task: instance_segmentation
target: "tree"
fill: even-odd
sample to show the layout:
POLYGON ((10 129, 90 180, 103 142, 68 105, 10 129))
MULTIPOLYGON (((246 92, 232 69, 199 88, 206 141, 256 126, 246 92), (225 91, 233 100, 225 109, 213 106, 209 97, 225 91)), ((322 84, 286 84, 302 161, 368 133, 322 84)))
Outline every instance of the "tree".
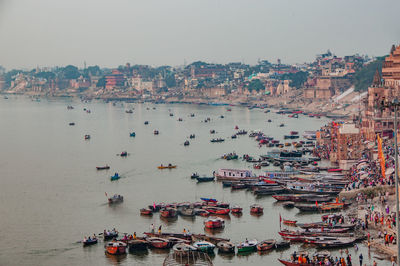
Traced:
POLYGON ((96 87, 103 88, 104 88, 106 84, 106 80, 105 77, 103 77, 99 79, 96 85, 96 87))
POLYGON ((264 90, 265 88, 264 84, 258 79, 253 79, 248 86, 248 89, 250 92, 254 90, 258 92, 261 90, 264 90))
POLYGON ((307 80, 309 74, 308 72, 300 71, 299 72, 293 73, 287 73, 281 76, 280 79, 283 80, 290 80, 290 86, 298 89, 302 87, 303 85, 307 80))
POLYGON ((76 79, 81 75, 77 67, 72 65, 69 65, 64 68, 63 68, 61 72, 62 72, 65 79, 76 79))
POLYGON ((172 73, 168 74, 165 78, 166 86, 169 88, 175 87, 176 85, 175 75, 172 73))
POLYGON ((355 89, 355 91, 363 91, 367 90, 370 85, 371 85, 373 80, 374 74, 377 68, 380 70, 385 57, 383 56, 384 57, 379 57, 374 61, 363 67, 358 71, 355 73, 354 78, 354 82, 353 82, 355 89))
POLYGON ((52 72, 44 71, 46 72, 40 72, 34 75, 36 76, 34 77, 41 78, 48 80, 53 79, 55 78, 55 74, 52 72))

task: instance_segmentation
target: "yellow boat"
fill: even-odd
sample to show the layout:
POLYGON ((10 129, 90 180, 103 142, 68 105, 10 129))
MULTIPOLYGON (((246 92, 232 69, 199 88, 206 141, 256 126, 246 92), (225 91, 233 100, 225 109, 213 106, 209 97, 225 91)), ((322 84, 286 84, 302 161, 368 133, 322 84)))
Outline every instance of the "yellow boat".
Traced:
POLYGON ((170 169, 178 167, 175 165, 170 165, 166 166, 160 165, 162 166, 158 166, 158 169, 170 169))

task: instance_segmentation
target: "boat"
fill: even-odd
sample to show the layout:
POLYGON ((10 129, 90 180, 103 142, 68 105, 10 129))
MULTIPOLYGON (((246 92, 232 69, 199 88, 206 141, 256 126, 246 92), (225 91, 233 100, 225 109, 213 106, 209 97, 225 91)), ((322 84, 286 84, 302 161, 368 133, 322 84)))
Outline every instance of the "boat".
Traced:
POLYGON ((210 213, 212 214, 223 215, 228 215, 230 213, 230 209, 228 208, 211 207, 206 207, 205 210, 210 213))
POLYGON ((295 220, 290 220, 282 219, 283 224, 292 226, 296 226, 297 221, 295 220))
POLYGON ((193 246, 198 249, 197 250, 208 253, 212 253, 214 251, 215 245, 207 241, 198 241, 194 243, 193 242, 193 246))
POLYGON ((178 167, 175 165, 169 164, 166 166, 161 165, 156 168, 160 169, 172 169, 178 167))
POLYGON ((114 181, 120 179, 120 175, 117 173, 116 173, 112 176, 111 177, 111 181, 114 181))
POLYGON ((85 141, 86 140, 88 140, 92 137, 91 136, 87 134, 87 135, 84 136, 85 141))
POLYGON ((165 232, 158 234, 159 233, 144 232, 144 233, 147 237, 151 237, 160 238, 164 240, 172 239, 176 239, 174 241, 177 239, 183 240, 187 241, 185 243, 188 241, 192 240, 192 239, 191 235, 182 233, 175 233, 165 232))
POLYGON ((76 123, 73 122, 69 123, 69 126, 74 126, 75 124, 76 123))
POLYGON ((223 142, 225 140, 222 138, 213 138, 215 139, 211 139, 210 142, 213 143, 223 142))
POLYGON ((117 255, 126 254, 126 250, 127 244, 120 241, 114 241, 116 242, 111 242, 107 243, 106 248, 106 253, 110 254, 111 255, 117 255))
POLYGON ((108 198, 108 202, 109 204, 113 204, 122 203, 123 201, 123 196, 115 194, 116 195, 111 196, 113 197, 108 198))
POLYGON ((84 247, 97 244, 98 243, 98 239, 96 238, 87 238, 89 239, 84 239, 83 243, 82 241, 84 247))
POLYGON ((270 240, 265 240, 258 243, 257 246, 257 250, 260 251, 264 251, 269 250, 275 248, 276 240, 272 239, 268 239, 270 240))
POLYGON ((259 206, 261 205, 255 204, 253 205, 251 205, 250 208, 250 213, 259 214, 263 213, 263 207, 259 206))
POLYGON ((183 255, 187 254, 191 251, 196 251, 197 249, 197 248, 191 245, 184 243, 178 243, 173 246, 173 251, 175 255, 183 255))
POLYGON ((213 176, 211 177, 196 177, 197 182, 207 182, 214 181, 215 177, 213 176))
POLYGON ((191 178, 193 179, 199 177, 199 175, 196 171, 196 173, 192 173, 191 178))
POLYGON ((242 242, 237 245, 238 252, 248 252, 255 251, 257 248, 258 241, 256 240, 247 240, 246 238, 246 241, 242 242))
POLYGON ((159 133, 159 131, 158 130, 154 130, 153 134, 156 135, 160 134, 159 133))
POLYGON ((328 240, 316 241, 312 243, 320 248, 333 248, 344 247, 353 246, 354 244, 357 240, 356 238, 344 238, 340 239, 332 240, 328 240))
POLYGON ((235 206, 231 208, 231 213, 242 213, 242 208, 238 206, 235 206))
POLYGON ((184 120, 182 118, 178 118, 178 121, 181 122, 184 120))
POLYGON ((106 165, 104 166, 99 166, 95 168, 98 170, 106 170, 110 169, 110 166, 106 165))
POLYGON ((282 240, 278 241, 275 244, 275 248, 277 249, 281 249, 290 247, 290 241, 282 240))
POLYGON ((291 130, 290 135, 298 135, 299 134, 298 131, 292 131, 291 130))
POLYGON ((178 208, 178 213, 183 216, 185 216, 192 217, 196 215, 196 213, 194 209, 192 208, 180 208, 179 210, 178 208))
POLYGON ((211 131, 210 129, 210 134, 215 134, 216 132, 216 131, 212 129, 211 131))
POLYGON ((251 171, 250 170, 232 169, 220 169, 214 174, 217 178, 217 180, 222 180, 220 181, 229 180, 233 181, 250 180, 255 180, 259 179, 253 176, 251 171))
POLYGON ((146 208, 142 208, 141 210, 140 208, 140 214, 143 215, 152 215, 153 213, 151 209, 146 208))
POLYGON ((284 124, 283 123, 278 126, 280 127, 284 127, 284 124))
POLYGON ((129 109, 131 110, 126 110, 125 112, 130 114, 133 113, 133 110, 129 109))
POLYGON ((140 250, 146 250, 148 245, 148 242, 146 240, 140 239, 133 239, 135 240, 130 240, 127 242, 128 246, 128 251, 130 252, 134 252, 140 250))
POLYGON ((216 243, 223 241, 229 242, 230 240, 231 239, 222 238, 213 236, 209 236, 204 234, 192 234, 191 237, 192 241, 198 241, 202 240, 210 242, 214 244, 218 244, 216 243))
POLYGON ((331 168, 327 169, 327 172, 342 172, 342 169, 338 168, 331 168))
POLYGON ((146 121, 145 120, 144 125, 148 125, 149 123, 150 122, 146 121))
POLYGON ((206 219, 204 222, 205 227, 210 229, 223 228, 225 225, 225 221, 222 219, 217 217, 213 217, 213 218, 206 219))
POLYGON ((232 243, 228 241, 221 241, 216 244, 216 245, 219 251, 219 252, 226 253, 234 253, 235 251, 235 245, 232 243))
POLYGON ((162 238, 156 237, 151 237, 146 239, 149 246, 153 248, 162 249, 166 249, 170 247, 170 242, 167 240, 162 238))
POLYGON ((300 137, 297 135, 284 135, 284 139, 296 139, 300 137))
POLYGON ((177 217, 178 214, 177 209, 173 208, 166 208, 161 210, 160 211, 160 216, 166 218, 173 218, 177 217))
POLYGON ((195 134, 190 134, 189 138, 192 139, 196 138, 195 137, 195 134))
POLYGON ((135 137, 136 135, 136 133, 135 132, 131 132, 130 135, 130 137, 135 137))
POLYGON ((104 231, 103 236, 104 241, 111 240, 118 237, 118 232, 113 230, 114 231, 104 231))
POLYGON ((128 155, 127 151, 124 151, 119 154, 121 157, 126 157, 128 155))
POLYGON ((350 205, 347 203, 322 203, 320 204, 295 204, 295 207, 301 211, 310 211, 308 212, 317 211, 335 211, 342 210, 348 206, 350 205))
POLYGON ((186 146, 190 145, 190 142, 187 140, 186 140, 183 145, 186 146))
POLYGON ((234 133, 231 137, 232 139, 236 139, 237 137, 236 133, 235 135, 234 133))

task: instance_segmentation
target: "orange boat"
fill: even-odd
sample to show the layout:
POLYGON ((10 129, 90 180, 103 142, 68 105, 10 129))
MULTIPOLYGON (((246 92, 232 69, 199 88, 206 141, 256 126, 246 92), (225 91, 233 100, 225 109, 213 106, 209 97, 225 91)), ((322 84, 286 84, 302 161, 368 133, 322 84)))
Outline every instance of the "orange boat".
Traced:
POLYGON ((283 219, 283 224, 293 226, 295 226, 297 222, 296 220, 289 220, 283 219))
POLYGON ((152 237, 150 238, 148 238, 147 241, 150 246, 151 247, 161 249, 165 249, 170 247, 170 242, 167 240, 162 238, 152 237))
POLYGON ((126 252, 126 250, 127 244, 124 243, 120 241, 115 241, 117 242, 111 242, 107 243, 106 248, 106 253, 113 255, 118 255, 125 254, 126 252))
POLYGON ((172 165, 170 164, 166 166, 160 165, 162 166, 158 166, 158 169, 172 169, 178 167, 176 165, 172 165))
POLYGON ((238 206, 235 206, 231 208, 231 213, 242 213, 242 208, 238 206))
POLYGON ((214 229, 217 228, 223 228, 224 226, 224 220, 220 218, 216 217, 218 218, 210 218, 204 221, 204 224, 206 228, 214 229))
POLYGON ((206 211, 212 214, 227 215, 230 213, 230 209, 228 208, 211 207, 208 207, 204 209, 206 210, 206 211))
POLYGON ((252 213, 259 214, 263 213, 263 207, 259 206, 261 205, 253 204, 255 205, 251 205, 250 208, 250 212, 252 213))
POLYGON ((152 215, 153 214, 151 209, 144 208, 140 209, 141 216, 142 215, 152 215))
POLYGON ((265 251, 271 249, 275 247, 276 241, 273 239, 269 239, 271 240, 265 240, 257 244, 257 250, 260 251, 265 251))

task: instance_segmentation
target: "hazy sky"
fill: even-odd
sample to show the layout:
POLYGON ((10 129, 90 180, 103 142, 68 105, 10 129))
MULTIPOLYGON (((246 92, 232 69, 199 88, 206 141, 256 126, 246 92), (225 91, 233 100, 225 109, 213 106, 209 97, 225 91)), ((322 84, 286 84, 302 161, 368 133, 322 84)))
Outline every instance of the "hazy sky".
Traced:
POLYGON ((198 60, 218 63, 235 62, 256 63, 258 59, 267 59, 274 62, 279 58, 288 63, 311 61, 317 53, 324 52, 328 49, 340 56, 356 53, 374 55, 382 55, 388 53, 393 43, 400 44, 400 0, 198 0, 0 0, 0 64, 8 68, 63 65, 72 64, 82 67, 85 60, 90 65, 114 67, 125 63, 159 65, 180 65, 198 60))

